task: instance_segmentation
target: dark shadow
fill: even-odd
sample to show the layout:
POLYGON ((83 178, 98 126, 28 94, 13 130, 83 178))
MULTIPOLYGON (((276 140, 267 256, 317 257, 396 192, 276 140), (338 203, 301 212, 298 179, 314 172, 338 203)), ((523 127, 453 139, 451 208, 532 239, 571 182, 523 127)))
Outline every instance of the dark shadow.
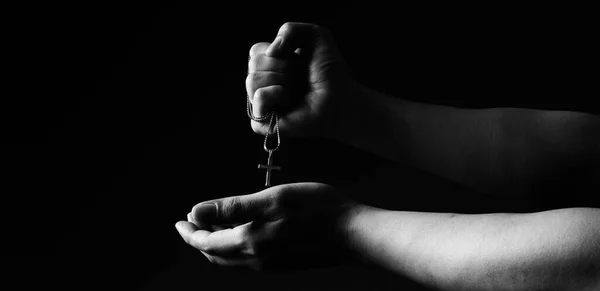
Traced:
MULTIPOLYGON (((557 18, 520 6, 464 8, 460 7, 369 7, 328 7, 304 2, 291 10, 277 5, 138 2, 128 4, 109 2, 63 6, 20 7, 18 31, 8 37, 9 57, 17 63, 8 69, 17 81, 11 96, 3 96, 2 144, 3 196, 8 198, 6 253, 13 268, 15 282, 22 287, 55 285, 61 289, 178 290, 183 289, 236 290, 242 287, 265 290, 395 290, 414 285, 382 270, 360 265, 278 274, 216 268, 179 239, 173 225, 184 218, 193 205, 207 199, 253 192, 261 189, 265 174, 255 168, 266 160, 261 137, 252 133, 244 111, 247 51, 254 42, 271 41, 280 25, 286 21, 314 22, 331 29, 358 80, 369 86, 403 98, 425 102, 475 108, 504 106, 575 110, 599 114, 589 69, 592 51, 586 18, 555 8, 557 18)), ((383 208, 458 212, 523 211, 556 205, 556 201, 515 209, 509 201, 492 201, 458 185, 330 141, 285 139, 276 157, 283 170, 274 174, 274 182, 317 181, 333 184, 360 200, 383 208), (446 197, 433 202, 397 189, 418 189, 419 193, 447 192, 446 197), (457 200, 452 193, 463 193, 457 200)))

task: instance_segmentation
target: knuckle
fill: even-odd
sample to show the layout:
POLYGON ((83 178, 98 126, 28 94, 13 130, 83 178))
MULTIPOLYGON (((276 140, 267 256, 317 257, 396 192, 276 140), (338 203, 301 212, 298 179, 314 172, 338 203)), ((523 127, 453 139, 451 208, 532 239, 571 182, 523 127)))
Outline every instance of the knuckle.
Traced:
POLYGON ((254 132, 258 134, 264 134, 265 130, 265 126, 264 125, 260 123, 255 121, 251 121, 251 127, 254 132))
POLYGON ((250 72, 245 79, 245 86, 248 91, 249 85, 251 85, 250 76, 250 72))
POLYGON ((261 61, 261 56, 253 56, 249 59, 248 64, 248 73, 255 72, 257 71, 261 61))
MULTIPOLYGON (((274 85, 278 85, 285 86, 290 81, 286 78, 286 74, 275 72, 266 72, 256 71, 254 72, 249 72, 246 78, 246 86, 248 89, 253 91, 260 87, 265 87, 274 85)), ((249 92, 250 93, 254 94, 253 92, 249 92)))
POLYGON ((245 84, 247 91, 247 93, 251 99, 252 100, 254 93, 253 91, 256 89, 254 89, 256 86, 256 78, 257 80, 256 72, 249 72, 245 80, 245 84))
POLYGON ((235 214, 243 211, 243 205, 239 197, 232 197, 229 199, 225 200, 222 209, 223 213, 222 213, 225 217, 229 217, 235 214))
POLYGON ((249 72, 245 80, 246 84, 246 86, 251 86, 256 78, 256 72, 249 72))
POLYGON ((251 46, 249 53, 250 58, 251 58, 257 54, 260 48, 261 44, 259 43, 255 43, 255 44, 251 46))
POLYGON ((249 56, 252 57, 255 55, 260 45, 260 43, 256 43, 252 45, 249 51, 249 56))
POLYGON ((254 72, 267 71, 279 73, 285 73, 290 69, 288 69, 290 65, 287 61, 283 60, 277 60, 268 57, 264 54, 259 54, 251 57, 248 61, 248 73, 254 72))
POLYGON ((260 43, 255 43, 255 44, 251 46, 249 53, 250 58, 251 58, 259 54, 264 53, 264 52, 268 46, 268 43, 262 42, 258 42, 260 43))
MULTIPOLYGON (((267 97, 267 92, 265 88, 263 87, 259 88, 257 88, 254 93, 254 100, 258 101, 256 102, 258 103, 262 103, 268 96, 267 97)), ((259 104, 255 104, 257 105, 259 104)))
POLYGON ((263 82, 262 80, 266 77, 263 72, 259 72, 253 71, 255 72, 249 72, 248 76, 246 78, 246 84, 251 86, 263 82))
POLYGON ((286 22, 280 27, 279 32, 281 34, 285 34, 291 31, 291 30, 294 25, 294 23, 292 22, 286 22))

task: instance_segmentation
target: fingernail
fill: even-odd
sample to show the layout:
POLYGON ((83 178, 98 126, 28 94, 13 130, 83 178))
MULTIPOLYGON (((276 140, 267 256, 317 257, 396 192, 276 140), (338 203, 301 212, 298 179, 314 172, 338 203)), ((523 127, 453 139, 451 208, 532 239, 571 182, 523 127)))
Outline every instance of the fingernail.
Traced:
POLYGON ((273 50, 277 49, 281 45, 282 41, 283 40, 281 36, 277 36, 265 52, 266 55, 268 56, 272 56, 273 54, 273 50))
POLYGON ((192 214, 193 218, 198 221, 204 221, 212 219, 215 219, 217 214, 217 205, 213 202, 207 202, 205 203, 201 203, 194 208, 192 214))

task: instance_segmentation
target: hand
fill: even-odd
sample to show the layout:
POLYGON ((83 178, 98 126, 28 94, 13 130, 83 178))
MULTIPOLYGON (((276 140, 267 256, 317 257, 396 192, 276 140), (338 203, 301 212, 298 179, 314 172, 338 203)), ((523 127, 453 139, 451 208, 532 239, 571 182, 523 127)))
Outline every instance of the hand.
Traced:
POLYGON ((316 183, 298 183, 275 186, 254 194, 226 198, 204 202, 197 204, 188 215, 188 221, 180 221, 175 225, 185 242, 201 251, 212 263, 224 266, 240 266, 260 270, 284 270, 335 265, 349 258, 345 250, 343 232, 347 219, 347 215, 356 204, 330 186, 316 183))
MULTIPOLYGON (((348 68, 339 51, 329 31, 314 24, 302 23, 285 23, 280 29, 273 43, 256 43, 250 50, 249 71, 246 81, 247 94, 253 106, 253 115, 258 116, 265 116, 274 109, 279 113, 279 126, 281 133, 290 136, 326 136, 333 130, 341 100, 347 97, 353 83, 348 68)), ((266 135, 268 128, 268 122, 262 123, 251 121, 251 126, 256 133, 266 135)))

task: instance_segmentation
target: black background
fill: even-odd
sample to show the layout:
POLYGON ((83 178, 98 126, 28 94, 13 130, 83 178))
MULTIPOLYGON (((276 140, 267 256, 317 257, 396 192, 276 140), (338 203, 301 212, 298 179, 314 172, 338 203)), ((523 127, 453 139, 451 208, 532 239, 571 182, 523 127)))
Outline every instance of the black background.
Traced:
MULTIPOLYGON (((251 131, 245 112, 245 80, 247 55, 252 43, 273 40, 280 25, 287 21, 313 22, 331 29, 356 78, 364 84, 402 98, 463 107, 505 106, 577 110, 599 113, 591 98, 597 98, 597 57, 587 7, 488 4, 484 6, 392 5, 352 5, 329 7, 305 1, 286 6, 280 2, 190 4, 182 2, 120 1, 82 1, 75 3, 24 4, 4 8, 3 65, 5 73, 1 104, 1 150, 4 260, 8 278, 23 289, 35 286, 79 289, 212 290, 230 290, 241 287, 269 290, 394 289, 406 283, 383 271, 357 266, 283 274, 266 274, 214 267, 181 240, 173 227, 198 202, 212 198, 248 193, 260 189, 265 174, 256 170, 256 164, 263 161, 262 138, 251 131)), ((528 210, 510 208, 510 201, 478 201, 476 194, 448 182, 392 164, 371 155, 325 140, 285 140, 276 160, 287 170, 275 177, 277 182, 318 181, 351 188, 364 202, 389 208, 471 212, 528 210), (464 199, 440 198, 426 203, 416 198, 439 192, 464 194, 464 199), (398 175, 407 177, 398 184, 398 175)), ((544 207, 532 200, 531 210, 544 207)))

